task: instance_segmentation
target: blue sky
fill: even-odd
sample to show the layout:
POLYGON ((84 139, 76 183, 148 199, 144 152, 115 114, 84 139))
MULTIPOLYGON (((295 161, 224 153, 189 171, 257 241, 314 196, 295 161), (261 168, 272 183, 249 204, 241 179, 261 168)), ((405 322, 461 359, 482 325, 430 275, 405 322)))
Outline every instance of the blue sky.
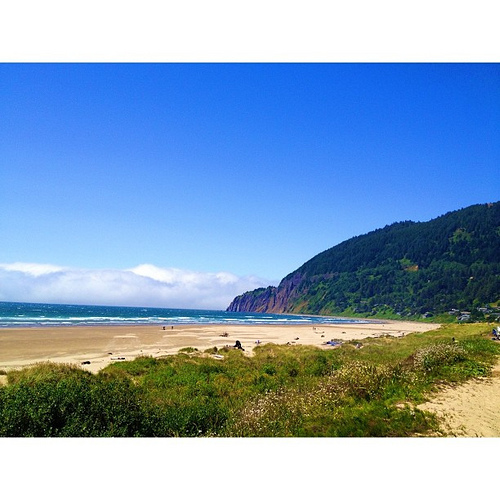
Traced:
POLYGON ((347 239, 400 220, 424 221, 472 204, 499 201, 498 169, 500 162, 500 64, 172 64, 0 64, 0 212, 0 300, 10 300, 126 302, 135 305, 191 306, 185 283, 200 284, 191 294, 193 306, 220 307, 231 296, 252 287, 274 284, 314 255, 347 239), (137 293, 119 293, 125 271, 164 285, 165 294, 141 304, 139 292, 147 286, 136 282, 137 293), (47 296, 47 283, 40 289, 40 278, 50 278, 55 295, 47 296), (90 283, 107 283, 101 295, 94 293, 90 283), (120 286, 102 274, 118 272, 120 286), (68 272, 80 272, 78 280, 68 281, 68 272), (76 282, 86 293, 75 297, 76 282), (204 286, 206 296, 202 302, 198 293, 204 286))

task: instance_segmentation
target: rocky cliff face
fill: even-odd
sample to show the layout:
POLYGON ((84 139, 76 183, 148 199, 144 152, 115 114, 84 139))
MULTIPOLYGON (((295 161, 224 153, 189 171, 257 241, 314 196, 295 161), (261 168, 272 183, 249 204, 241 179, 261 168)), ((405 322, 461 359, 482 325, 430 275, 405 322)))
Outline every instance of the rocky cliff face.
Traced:
POLYGON ((292 302, 296 295, 296 291, 298 286, 302 280, 301 274, 297 273, 286 278, 276 287, 271 286, 266 288, 260 288, 253 291, 247 292, 235 298, 228 307, 227 311, 236 312, 240 312, 285 313, 290 311, 292 302))
POLYGON ((268 309, 274 302, 274 298, 278 287, 271 286, 267 288, 261 288, 247 292, 234 298, 227 310, 231 312, 269 312, 268 309))

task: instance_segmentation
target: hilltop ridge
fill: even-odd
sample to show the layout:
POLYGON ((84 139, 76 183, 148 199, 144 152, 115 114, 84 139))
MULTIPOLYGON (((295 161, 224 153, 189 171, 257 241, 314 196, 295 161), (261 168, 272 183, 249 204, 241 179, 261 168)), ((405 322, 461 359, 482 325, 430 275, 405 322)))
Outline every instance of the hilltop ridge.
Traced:
POLYGON ((489 306, 498 303, 500 296, 500 202, 475 205, 448 213, 426 222, 403 221, 394 223, 360 236, 356 236, 320 253, 286 276, 277 287, 259 288, 236 297, 228 307, 228 311, 376 316, 429 316, 449 312, 471 316, 489 314, 497 318, 499 311, 489 306))

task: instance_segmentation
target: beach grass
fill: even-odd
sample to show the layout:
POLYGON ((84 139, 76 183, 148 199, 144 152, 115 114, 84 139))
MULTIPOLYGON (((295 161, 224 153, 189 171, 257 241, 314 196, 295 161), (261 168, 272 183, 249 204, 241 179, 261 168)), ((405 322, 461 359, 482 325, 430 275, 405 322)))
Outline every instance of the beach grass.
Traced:
POLYGON ((395 338, 383 337, 364 340, 362 348, 354 341, 329 350, 311 346, 266 344, 255 348, 251 357, 239 350, 227 348, 206 352, 187 347, 178 354, 155 358, 147 356, 112 364, 94 375, 73 365, 43 363, 7 373, 7 386, 0 387, 0 436, 163 436, 280 437, 425 436, 437 431, 440 425, 434 414, 417 409, 416 405, 426 400, 436 388, 446 384, 456 384, 472 378, 487 376, 500 351, 500 343, 491 341, 487 324, 445 325, 436 330, 395 338))

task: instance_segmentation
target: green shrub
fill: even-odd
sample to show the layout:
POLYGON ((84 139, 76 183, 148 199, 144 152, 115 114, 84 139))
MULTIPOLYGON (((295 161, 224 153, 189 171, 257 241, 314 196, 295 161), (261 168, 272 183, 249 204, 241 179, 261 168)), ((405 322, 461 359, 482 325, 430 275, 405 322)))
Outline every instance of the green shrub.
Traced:
POLYGON ((122 366, 126 363, 116 363, 112 365, 114 368, 114 372, 117 373, 121 372, 123 375, 125 372, 129 375, 134 376, 140 376, 149 373, 157 367, 159 363, 157 359, 150 356, 140 356, 131 361, 127 361, 126 364, 127 366, 125 371, 124 366, 122 366))
POLYGON ((462 361, 466 358, 466 352, 463 347, 454 343, 449 344, 439 344, 433 345, 417 350, 413 356, 413 362, 415 369, 430 372, 436 370, 445 365, 450 365, 462 361))
POLYGON ((240 410, 233 420, 228 435, 240 437, 248 436, 263 437, 294 436, 302 421, 303 399, 300 394, 293 390, 280 390, 276 391, 271 391, 251 401, 240 410))
POLYGON ((488 338, 477 337, 475 338, 466 338, 459 341, 458 343, 468 354, 473 355, 478 355, 482 356, 489 355, 493 357, 500 354, 500 343, 498 342, 492 341, 488 338))
POLYGON ((276 374, 276 367, 270 364, 265 364, 262 369, 264 373, 271 376, 276 374))
POLYGON ((211 354, 217 354, 218 352, 218 348, 215 346, 212 347, 204 350, 204 353, 211 354))
POLYGON ((141 426, 142 416, 141 403, 136 390, 127 379, 112 378, 93 375, 83 370, 72 372, 72 376, 64 378, 47 376, 46 366, 37 378, 35 370, 19 376, 19 380, 2 389, 0 396, 0 436, 32 436, 37 437, 60 436, 117 436, 140 435, 142 431, 141 426))
POLYGON ((352 406, 343 407, 343 411, 333 414, 331 418, 324 414, 314 421, 306 422, 302 432, 304 436, 347 437, 405 437, 417 434, 424 434, 437 428, 437 420, 435 416, 417 409, 413 409, 409 406, 399 407, 386 405, 382 402, 378 401, 352 406))
POLYGON ((330 377, 331 385, 336 391, 346 396, 362 399, 370 400, 382 394, 391 375, 389 367, 379 366, 356 360, 345 364, 330 377))
POLYGON ((443 370, 448 380, 452 382, 461 382, 470 378, 482 377, 487 376, 491 373, 491 368, 483 363, 473 360, 466 360, 460 363, 447 367, 443 370))
POLYGON ((191 353, 198 352, 198 349, 193 347, 184 347, 186 348, 182 348, 177 352, 182 353, 191 353))

